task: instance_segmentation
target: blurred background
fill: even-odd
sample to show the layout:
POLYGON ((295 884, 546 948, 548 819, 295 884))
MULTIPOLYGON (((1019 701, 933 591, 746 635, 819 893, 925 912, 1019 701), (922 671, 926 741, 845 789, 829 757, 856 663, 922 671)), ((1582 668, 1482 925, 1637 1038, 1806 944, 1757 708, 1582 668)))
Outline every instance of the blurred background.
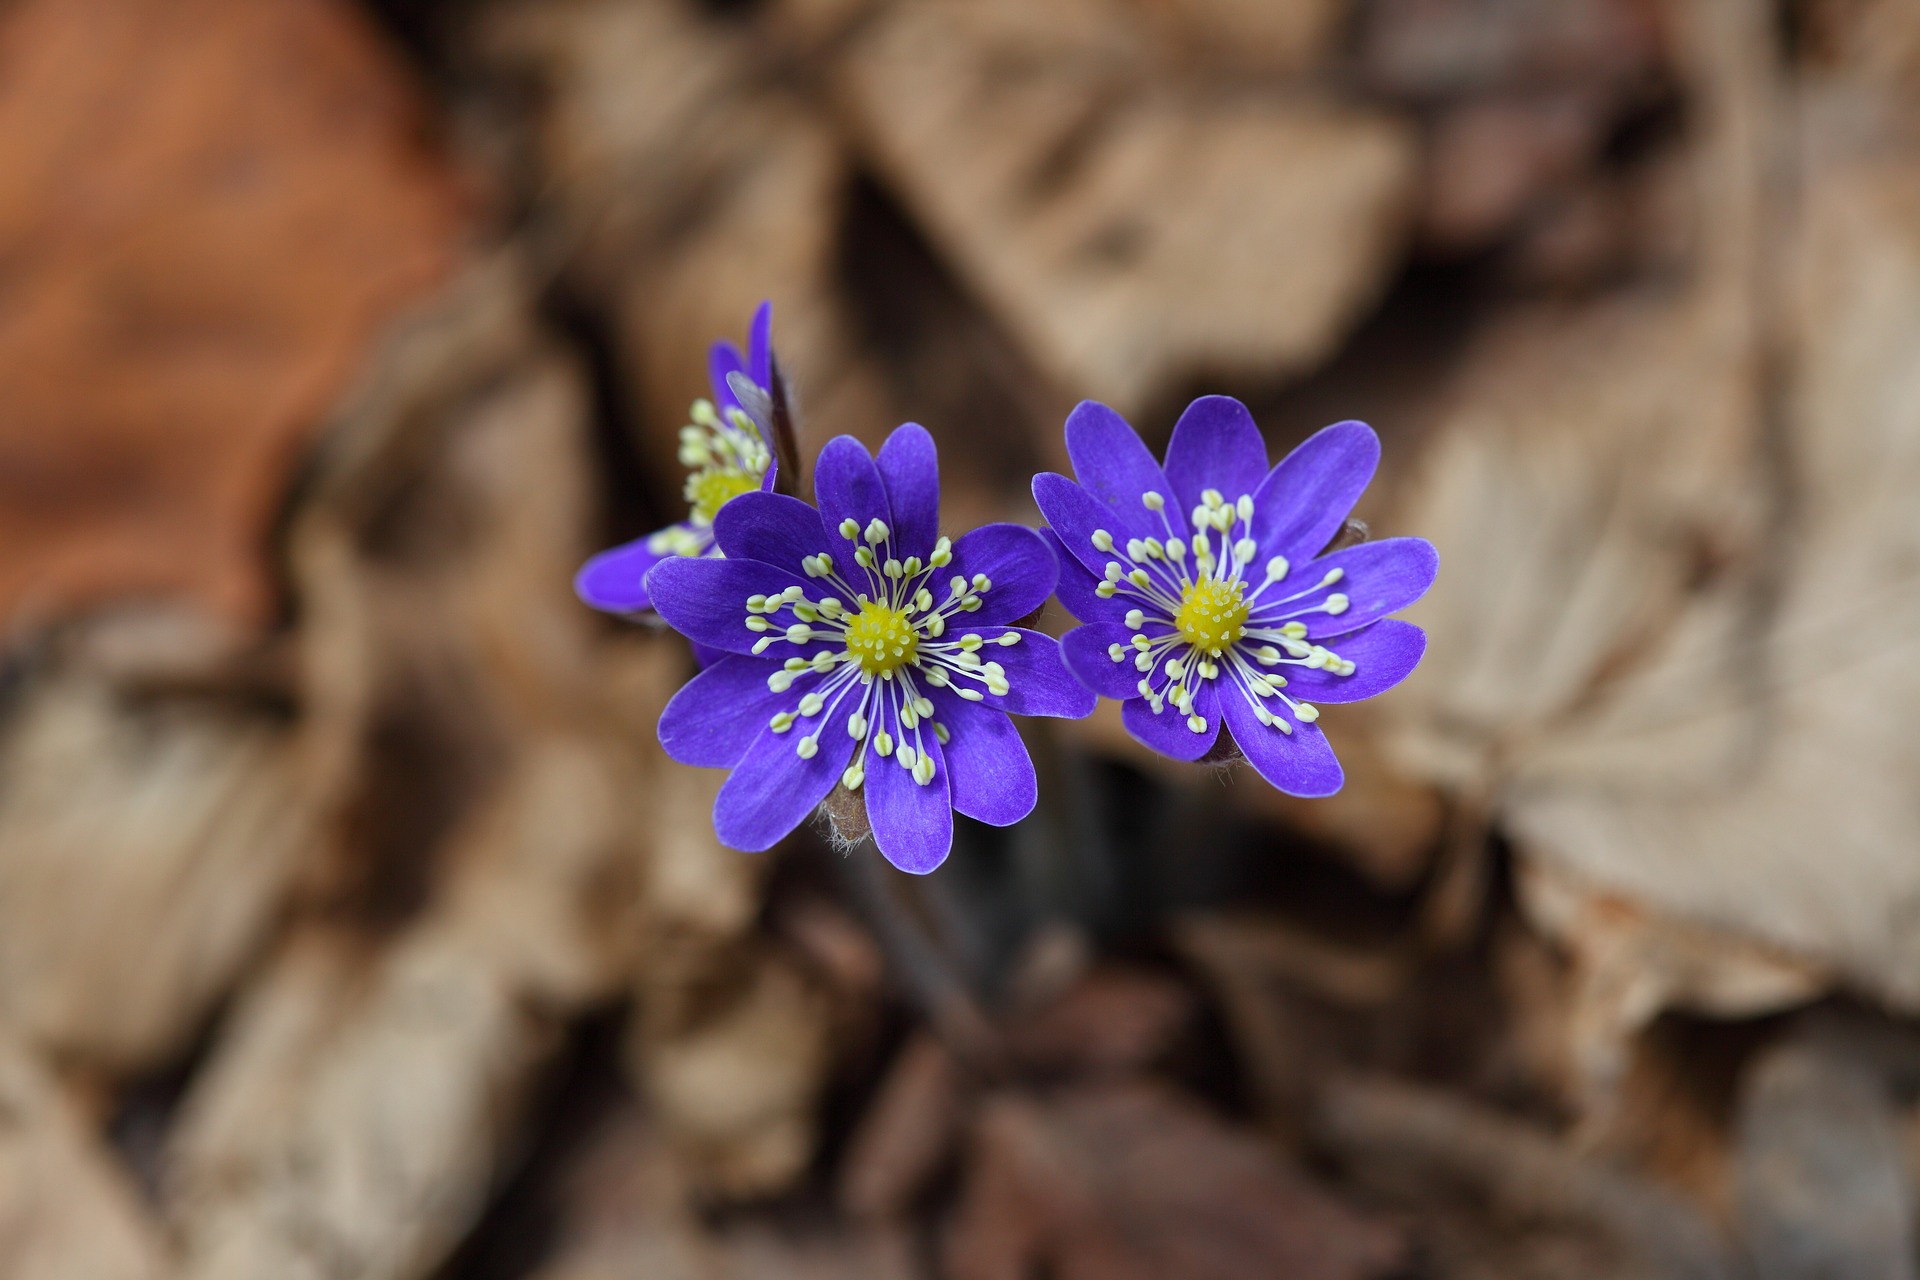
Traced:
POLYGON ((1920 4, 1883 0, 10 0, 0 22, 0 1275, 25 1280, 1524 1280, 1914 1278, 1920 1253, 1920 4), (1131 745, 1110 705, 1086 723, 1026 722, 1043 807, 1004 832, 962 822, 948 865, 918 881, 804 830, 767 857, 718 848, 707 815, 721 775, 667 763, 652 725, 691 662, 676 636, 590 613, 568 586, 583 556, 679 516, 675 442, 716 337, 738 338, 763 297, 800 406, 803 450, 917 419, 940 441, 948 527, 1034 516, 1026 479, 1063 463, 1061 421, 1080 397, 1113 403, 1158 447, 1192 394, 1246 398, 1277 456, 1328 421, 1366 418, 1385 438, 1385 468, 1357 515, 1441 547, 1426 664, 1394 694, 1326 716, 1350 782, 1333 800, 1291 801, 1243 770, 1168 765, 1131 745))

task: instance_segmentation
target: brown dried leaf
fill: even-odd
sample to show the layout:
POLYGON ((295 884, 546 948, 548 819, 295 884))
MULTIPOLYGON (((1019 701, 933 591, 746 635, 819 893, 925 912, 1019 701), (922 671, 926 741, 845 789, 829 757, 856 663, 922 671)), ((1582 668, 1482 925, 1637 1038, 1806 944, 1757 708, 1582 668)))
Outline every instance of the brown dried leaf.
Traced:
POLYGON ((1435 1091, 1373 1079, 1334 1078, 1327 1083, 1314 1114, 1314 1139, 1366 1187, 1416 1214, 1419 1234, 1448 1274, 1480 1280, 1722 1280, 1734 1274, 1725 1245, 1711 1226, 1669 1192, 1603 1162, 1586 1158, 1530 1125, 1435 1091))
POLYGON ((1017 1280, 1041 1268, 1063 1280, 1215 1280, 1270 1274, 1313 1280, 1383 1275, 1403 1260, 1397 1235, 1313 1187, 1258 1141, 1236 1132, 1167 1091, 1144 1085, 1120 1085, 1070 1092, 1045 1101, 1004 1094, 987 1102, 976 1123, 963 1202, 945 1249, 952 1280, 1017 1280))
POLYGON ((950 1053, 927 1032, 918 1033, 901 1051, 852 1136, 840 1173, 838 1200, 847 1214, 859 1218, 893 1218, 908 1210, 949 1154, 962 1120, 962 1083, 950 1053))
POLYGON ((922 0, 886 9, 858 35, 842 65, 841 86, 875 165, 977 294, 1059 387, 1133 408, 1193 372, 1262 378, 1310 366, 1326 355, 1390 276, 1406 219, 1414 156, 1405 128, 1389 117, 1295 97, 1210 95, 1162 74, 1151 29, 1111 0, 1081 0, 1037 7, 1014 0, 922 0))
POLYGON ((1045 1006, 1013 1019, 1006 1030, 1007 1048, 1024 1069, 1045 1076, 1106 1077, 1140 1071, 1165 1055, 1191 1023, 1195 1012, 1192 996, 1183 985, 1163 976, 1114 966, 1094 971, 1045 1006))
POLYGON ((257 625, 272 601, 260 549, 295 459, 381 324, 447 273, 462 224, 462 202, 446 165, 423 144, 424 112, 406 75, 356 9, 330 0, 260 6, 241 0, 35 0, 9 7, 0 30, 0 175, 0 251, 12 265, 0 335, 0 531, 0 616, 43 619, 107 597, 156 594, 184 598, 229 619, 257 625))

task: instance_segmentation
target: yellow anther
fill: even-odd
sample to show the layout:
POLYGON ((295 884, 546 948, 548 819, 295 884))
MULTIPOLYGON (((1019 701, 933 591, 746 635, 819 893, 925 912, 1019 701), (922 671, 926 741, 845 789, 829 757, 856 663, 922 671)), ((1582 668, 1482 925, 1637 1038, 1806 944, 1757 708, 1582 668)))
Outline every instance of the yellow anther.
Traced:
POLYGON ((689 476, 684 487, 684 495, 690 506, 694 520, 698 523, 710 523, 721 507, 734 497, 759 489, 762 478, 739 468, 715 465, 703 468, 689 476))
POLYGON ((873 676, 888 676, 902 666, 912 664, 917 657, 918 637, 906 612, 876 601, 865 601, 846 626, 845 647, 866 675, 873 676))
POLYGON ((1200 651, 1218 655, 1240 639, 1251 607, 1243 598, 1243 584, 1208 578, 1188 585, 1183 589, 1182 602, 1174 616, 1175 625, 1187 642, 1200 651))

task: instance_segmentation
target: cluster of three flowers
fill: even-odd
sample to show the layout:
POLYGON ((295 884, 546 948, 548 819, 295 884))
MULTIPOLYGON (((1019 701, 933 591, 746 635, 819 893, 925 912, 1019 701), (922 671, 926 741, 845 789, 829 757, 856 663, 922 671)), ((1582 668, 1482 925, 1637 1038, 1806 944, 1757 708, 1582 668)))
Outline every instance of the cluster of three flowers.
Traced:
POLYGON ((768 407, 773 370, 766 305, 754 315, 748 352, 715 343, 711 365, 714 399, 697 403, 682 436, 689 518, 589 561, 576 583, 589 604, 625 614, 650 609, 692 641, 704 667, 666 706, 659 740, 676 761, 732 770, 714 805, 715 833, 732 848, 762 851, 796 828, 837 787, 859 794, 880 852, 907 872, 932 871, 951 849, 954 811, 996 826, 1019 822, 1037 803, 1036 772, 1009 715, 1086 717, 1100 695, 1120 701, 1125 729, 1144 746, 1184 762, 1239 753, 1267 782, 1290 794, 1321 797, 1340 789, 1343 772, 1320 726, 1317 705, 1364 700, 1404 680, 1424 654, 1424 632, 1389 615, 1420 598, 1438 570, 1435 549, 1421 538, 1391 538, 1326 552, 1376 469, 1380 443, 1366 424, 1346 421, 1322 430, 1270 468, 1263 438, 1243 404, 1221 395, 1195 400, 1176 423, 1163 464, 1114 410, 1086 401, 1067 418, 1065 443, 1077 477, 1037 475, 1032 490, 1047 529, 991 523, 951 539, 940 534, 937 450, 923 427, 900 426, 875 456, 850 436, 829 441, 814 467, 815 505, 774 491, 768 407), (1082 622, 1060 640, 1019 625, 1054 595, 1082 622))

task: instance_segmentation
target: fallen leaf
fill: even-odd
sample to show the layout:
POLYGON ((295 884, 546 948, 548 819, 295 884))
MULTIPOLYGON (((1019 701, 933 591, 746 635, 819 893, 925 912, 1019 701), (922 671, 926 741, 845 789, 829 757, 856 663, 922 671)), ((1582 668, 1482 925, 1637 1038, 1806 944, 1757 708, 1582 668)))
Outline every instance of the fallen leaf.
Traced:
POLYGON ((0 34, 0 254, 9 264, 0 340, 0 617, 39 624, 103 600, 152 595, 187 601, 237 623, 259 625, 274 601, 263 546, 295 464, 380 328, 449 272, 465 223, 464 201, 447 163, 427 144, 425 109, 408 75, 356 8, 331 0, 258 5, 242 0, 35 0, 8 7, 0 34))
POLYGON ((0 1255, 10 1280, 165 1280, 171 1270, 162 1227, 140 1201, 134 1186, 51 1073, 16 1040, 0 1038, 0 1255))
POLYGON ((1301 95, 1209 93, 1205 74, 1184 82, 1160 63, 1152 29, 1111 0, 1032 5, 1015 0, 923 0, 887 8, 862 30, 844 57, 838 79, 866 149, 886 182, 981 300, 1061 389, 1133 409, 1190 375, 1270 377, 1312 366, 1331 351, 1395 271, 1409 210, 1413 155, 1407 127, 1391 116, 1301 95))
POLYGON ((1043 1100, 1005 1093, 986 1102, 975 1124, 963 1201, 947 1239, 946 1258, 953 1280, 1017 1280, 1041 1270, 1062 1280, 1237 1280, 1252 1275, 1283 1275, 1295 1280, 1351 1280, 1388 1274, 1404 1259, 1397 1235, 1316 1188, 1258 1140, 1234 1130, 1166 1090, 1139 1083, 1069 1091, 1043 1100))

